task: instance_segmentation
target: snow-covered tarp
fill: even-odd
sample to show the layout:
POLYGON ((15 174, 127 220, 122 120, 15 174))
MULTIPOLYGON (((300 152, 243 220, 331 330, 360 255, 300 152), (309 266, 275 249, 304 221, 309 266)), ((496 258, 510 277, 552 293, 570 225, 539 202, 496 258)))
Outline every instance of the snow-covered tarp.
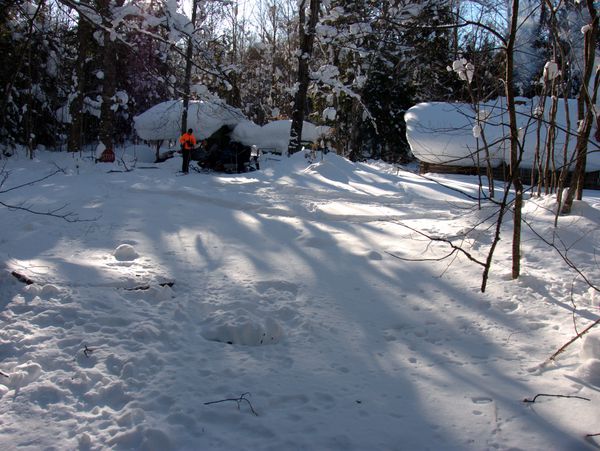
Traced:
MULTIPOLYGON (((231 139, 249 146, 255 145, 261 149, 283 153, 287 151, 291 128, 291 120, 279 120, 260 126, 247 119, 241 111, 223 103, 199 101, 191 101, 188 108, 188 127, 193 128, 196 138, 205 139, 224 126, 228 126, 232 128, 231 139)), ((134 118, 136 132, 143 140, 175 140, 181 135, 181 119, 183 104, 182 100, 173 100, 158 104, 134 118)), ((302 141, 316 142, 329 131, 329 127, 317 126, 307 121, 303 122, 302 141)))
MULTIPOLYGON (((249 146, 255 145, 261 149, 283 153, 287 151, 290 138, 292 120, 278 120, 267 124, 262 127, 249 121, 242 122, 236 126, 231 136, 233 140, 249 146)), ((328 133, 329 127, 317 126, 309 122, 303 121, 302 138, 303 141, 315 142, 328 133)))
MULTIPOLYGON (((181 133, 181 119, 183 108, 183 100, 172 100, 158 104, 134 118, 136 134, 145 140, 166 140, 177 139, 181 133)), ((188 108, 188 117, 187 126, 193 129, 197 139, 206 139, 224 125, 232 127, 243 121, 247 120, 241 111, 224 103, 200 101, 190 101, 188 108)))
MULTIPOLYGON (((493 101, 480 103, 478 115, 470 104, 444 102, 420 103, 410 108, 405 115, 407 138, 414 156, 419 160, 426 163, 460 166, 486 166, 483 137, 489 145, 492 166, 510 162, 508 119, 505 98, 500 98, 493 101)), ((536 142, 537 116, 542 117, 541 140, 540 149, 545 149, 551 100, 547 99, 542 110, 539 97, 532 99, 518 99, 517 110, 517 118, 521 141, 524 147, 522 167, 529 168, 533 167, 536 142)), ((567 137, 567 117, 564 99, 559 99, 556 121, 557 127, 555 150, 557 165, 562 165, 562 150, 567 137)), ((598 144, 593 137, 597 129, 594 125, 588 149, 587 171, 600 170, 600 155, 598 144)), ((577 113, 576 100, 570 99, 568 105, 571 127, 568 144, 569 153, 571 156, 576 143, 577 113)))

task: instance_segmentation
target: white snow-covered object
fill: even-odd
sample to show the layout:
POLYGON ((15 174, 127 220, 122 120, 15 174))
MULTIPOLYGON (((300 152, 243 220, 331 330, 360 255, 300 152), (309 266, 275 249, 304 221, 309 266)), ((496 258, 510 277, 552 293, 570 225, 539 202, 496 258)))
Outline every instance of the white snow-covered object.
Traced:
MULTIPOLYGON (((416 104, 405 113, 406 130, 407 138, 413 154, 420 162, 458 166, 487 166, 482 137, 486 139, 489 146, 491 164, 495 167, 502 163, 510 164, 509 121, 504 97, 496 100, 479 104, 479 115, 470 104, 436 102, 416 104)), ((529 99, 519 98, 516 108, 519 133, 524 149, 524 153, 521 167, 528 168, 533 167, 536 142, 536 116, 543 113, 543 120, 540 149, 545 149, 551 98, 546 99, 544 104, 540 105, 540 98, 529 99)), ((565 129, 567 125, 565 103, 563 99, 559 99, 557 116, 556 151, 555 162, 562 165, 562 149, 566 139, 565 129)), ((587 171, 600 170, 600 160, 599 145, 593 138, 596 128, 594 124, 588 147, 587 171)), ((571 126, 571 133, 575 133, 577 128, 577 109, 576 100, 569 99, 568 104, 571 126)), ((576 136, 570 135, 568 148, 571 156, 575 146, 576 136)))
MULTIPOLYGON (((292 120, 279 120, 268 123, 262 127, 249 121, 239 123, 234 129, 231 135, 232 140, 251 146, 254 145, 263 150, 268 149, 283 153, 287 151, 289 142, 292 120)), ((302 138, 303 141, 315 142, 329 132, 329 127, 317 126, 309 122, 303 121, 302 138)))
MULTIPOLYGON (((183 100, 171 100, 156 105, 134 118, 135 130, 139 137, 146 140, 164 140, 177 139, 181 133, 181 121, 183 106, 183 100)), ((197 139, 206 139, 224 125, 232 127, 247 119, 240 110, 221 102, 195 101, 190 101, 188 108, 188 115, 187 126, 193 129, 197 139)))
POLYGON ((121 244, 114 250, 113 255, 117 261, 132 261, 138 258, 139 254, 135 251, 134 247, 128 244, 121 244))
POLYGON ((231 344, 250 346, 259 346, 279 343, 283 336, 283 330, 279 323, 274 319, 270 317, 262 318, 244 309, 237 309, 234 311, 221 311, 215 312, 213 316, 208 318, 206 324, 202 329, 202 336, 208 340, 231 344))
POLYGON ((578 368, 576 372, 577 377, 594 386, 600 387, 600 332, 594 331, 585 336, 581 345, 580 356, 582 363, 578 368))

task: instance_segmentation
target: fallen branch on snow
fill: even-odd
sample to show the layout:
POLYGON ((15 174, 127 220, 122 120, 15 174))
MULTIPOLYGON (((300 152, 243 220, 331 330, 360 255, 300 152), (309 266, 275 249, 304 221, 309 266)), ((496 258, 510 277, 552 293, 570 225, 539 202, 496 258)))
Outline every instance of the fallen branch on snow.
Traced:
POLYGON ((600 323, 600 319, 597 320, 575 336, 568 342, 560 348, 546 361, 544 365, 550 362, 555 360, 558 355, 565 351, 567 347, 587 333, 594 327, 600 323))
POLYGON ((205 402, 204 405, 208 405, 213 404, 225 402, 229 401, 236 402, 238 407, 238 411, 240 409, 240 405, 242 401, 246 401, 250 408, 250 409, 255 416, 258 416, 258 414, 254 409, 252 405, 248 399, 247 400, 246 395, 250 395, 251 394, 247 392, 242 394, 239 398, 232 398, 224 399, 216 401, 205 402))
POLYGON ((35 283, 33 280, 26 276, 15 271, 12 271, 11 274, 13 276, 19 280, 19 281, 28 285, 34 284, 35 283))
POLYGON ((545 394, 541 393, 543 394, 538 394, 532 399, 527 399, 527 398, 522 401, 525 403, 534 403, 538 397, 544 396, 547 397, 568 398, 572 398, 584 400, 588 401, 592 401, 591 400, 587 398, 574 395, 563 395, 549 394, 545 394))
MULTIPOLYGON (((143 285, 139 286, 131 288, 125 288, 125 290, 130 291, 144 290, 148 290, 151 288, 150 285, 143 285)), ((165 286, 172 287, 174 284, 174 282, 165 282, 163 283, 159 283, 158 285, 162 287, 167 287, 165 286)))

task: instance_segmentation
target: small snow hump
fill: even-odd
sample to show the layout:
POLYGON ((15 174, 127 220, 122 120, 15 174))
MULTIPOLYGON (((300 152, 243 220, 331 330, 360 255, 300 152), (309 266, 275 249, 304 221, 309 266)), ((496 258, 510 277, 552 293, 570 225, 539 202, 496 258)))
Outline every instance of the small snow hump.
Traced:
POLYGON ((127 244, 122 244, 117 247, 113 253, 113 255, 117 260, 122 261, 132 261, 138 258, 140 256, 131 245, 127 244))
POLYGON ((276 344, 280 341, 283 335, 283 331, 278 322, 269 317, 262 319, 246 311, 238 310, 234 312, 217 312, 208 321, 202 332, 203 337, 208 340, 234 345, 257 346, 276 344))

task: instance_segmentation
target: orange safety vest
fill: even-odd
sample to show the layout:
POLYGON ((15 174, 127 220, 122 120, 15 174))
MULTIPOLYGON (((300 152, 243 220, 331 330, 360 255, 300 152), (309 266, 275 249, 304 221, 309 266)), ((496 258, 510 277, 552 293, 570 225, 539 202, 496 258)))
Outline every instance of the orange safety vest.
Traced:
POLYGON ((192 149, 194 148, 196 144, 196 140, 193 134, 190 134, 186 132, 179 139, 180 143, 183 145, 184 149, 192 149))

